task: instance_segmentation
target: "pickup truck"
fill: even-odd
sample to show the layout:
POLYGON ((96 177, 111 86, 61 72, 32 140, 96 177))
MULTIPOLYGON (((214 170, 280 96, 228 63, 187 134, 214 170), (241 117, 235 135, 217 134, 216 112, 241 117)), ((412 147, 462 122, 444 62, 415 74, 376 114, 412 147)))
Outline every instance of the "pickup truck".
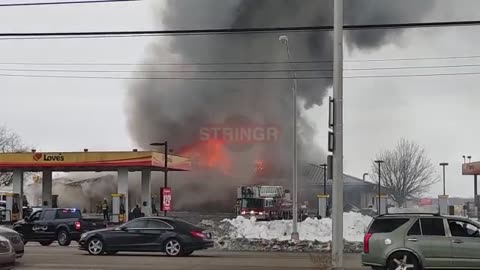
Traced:
POLYGON ((107 227, 107 223, 105 223, 103 219, 95 219, 83 218, 80 210, 71 208, 44 208, 34 212, 23 220, 14 223, 13 229, 19 233, 26 244, 29 241, 39 242, 43 246, 47 246, 57 240, 60 246, 66 246, 70 245, 71 241, 79 241, 81 235, 85 232, 105 228, 107 227))

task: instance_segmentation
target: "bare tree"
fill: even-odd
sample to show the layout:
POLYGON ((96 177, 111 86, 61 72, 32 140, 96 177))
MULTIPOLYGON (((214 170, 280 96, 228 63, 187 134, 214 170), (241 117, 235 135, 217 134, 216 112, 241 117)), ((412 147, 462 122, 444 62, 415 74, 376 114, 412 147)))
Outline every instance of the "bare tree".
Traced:
MULTIPOLYGON (((10 130, 6 127, 0 125, 0 153, 17 152, 25 152, 28 148, 22 141, 18 134, 10 130)), ((0 173, 0 186, 9 186, 12 182, 12 173, 0 173)))
MULTIPOLYGON (((405 139, 401 139, 393 150, 389 150, 382 152, 377 155, 376 159, 385 161, 381 165, 381 184, 398 206, 403 206, 408 200, 417 198, 429 190, 432 185, 440 180, 435 171, 435 167, 431 161, 427 156, 425 150, 413 142, 405 139)), ((371 169, 373 178, 378 180, 378 164, 373 162, 371 169)))

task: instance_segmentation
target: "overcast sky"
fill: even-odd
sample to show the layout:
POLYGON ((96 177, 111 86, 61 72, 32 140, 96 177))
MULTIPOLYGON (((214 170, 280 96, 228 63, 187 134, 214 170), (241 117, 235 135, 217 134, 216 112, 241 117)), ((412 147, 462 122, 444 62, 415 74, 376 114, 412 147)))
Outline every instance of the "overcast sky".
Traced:
MULTIPOLYGON (((359 177, 369 169, 370 162, 379 151, 391 148, 403 137, 414 141, 425 147, 434 163, 449 162, 447 170, 447 194, 461 196, 472 196, 473 178, 461 176, 461 155, 468 154, 480 160, 479 91, 480 74, 460 76, 391 78, 345 79, 345 172, 359 177)), ((29 72, 0 71, 0 95, 2 102, 0 108, 0 122, 19 133, 27 144, 35 146, 42 151, 73 151, 85 148, 100 150, 121 150, 135 147, 126 129, 125 97, 129 82, 123 80, 66 79, 5 77, 1 74, 29 74, 29 72)), ((0 7, 0 32, 118 30, 157 29, 162 0, 129 3, 84 5, 4 8, 0 7)), ((111 62, 134 63, 141 62, 154 37, 136 38, 41 40, 0 40, 0 68, 22 68, 26 67, 1 64, 9 62, 111 62)), ((479 56, 480 27, 410 30, 404 33, 400 43, 389 45, 373 51, 346 51, 346 60, 359 59, 383 59, 420 57, 479 56)), ((439 65, 480 64, 480 57, 454 60, 396 61, 378 62, 345 62, 345 68, 439 65)), ((345 72, 346 76, 352 75, 411 74, 464 72, 480 72, 480 67, 440 68, 426 70, 345 72)), ((327 107, 317 107, 308 112, 309 117, 320 127, 326 127, 327 107)), ((326 146, 326 128, 316 137, 319 145, 326 146)), ((441 192, 441 182, 432 189, 432 195, 441 192)), ((11 3, 16 1, 0 0, 0 3, 11 3)), ((26 68, 43 68, 36 66, 29 66, 26 68)))

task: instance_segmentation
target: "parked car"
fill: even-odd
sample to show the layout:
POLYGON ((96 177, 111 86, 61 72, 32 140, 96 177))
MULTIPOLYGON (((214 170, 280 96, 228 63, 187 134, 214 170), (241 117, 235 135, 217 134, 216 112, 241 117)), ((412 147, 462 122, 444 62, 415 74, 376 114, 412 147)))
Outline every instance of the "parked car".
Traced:
POLYGON ((0 236, 7 238, 10 242, 13 248, 17 258, 19 258, 23 257, 24 253, 24 244, 22 240, 22 237, 15 231, 6 227, 0 226, 0 236))
POLYGON ((9 239, 1 235, 0 236, 0 267, 9 266, 13 266, 15 265, 16 255, 15 251, 9 239))
POLYGON ((106 227, 106 224, 103 219, 83 218, 80 210, 72 208, 44 208, 36 211, 26 218, 18 222, 14 223, 13 229, 21 235, 24 243, 31 241, 39 242, 42 246, 47 246, 56 240, 62 246, 66 246, 70 245, 71 241, 78 241, 82 233, 106 227))
POLYGON ((147 252, 164 252, 169 256, 183 256, 192 254, 196 250, 206 249, 214 246, 211 233, 205 231, 201 228, 181 220, 173 218, 161 217, 144 217, 135 219, 118 227, 88 232, 83 234, 79 242, 79 249, 88 251, 90 255, 100 255, 105 253, 111 255, 115 254, 120 251, 147 252))
POLYGON ((436 214, 422 214, 418 213, 402 214, 396 214, 379 215, 372 222, 364 238, 364 250, 362 256, 362 264, 377 269, 396 269, 400 270, 411 269, 428 269, 432 268, 455 269, 480 269, 480 224, 466 218, 447 216, 443 216, 436 214))

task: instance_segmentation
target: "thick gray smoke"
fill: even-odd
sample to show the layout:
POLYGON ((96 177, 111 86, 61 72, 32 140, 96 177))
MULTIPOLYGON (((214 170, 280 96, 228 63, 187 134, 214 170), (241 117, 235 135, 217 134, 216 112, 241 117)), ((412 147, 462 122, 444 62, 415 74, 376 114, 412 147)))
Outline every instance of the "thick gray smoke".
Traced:
MULTIPOLYGON (((282 183, 288 186, 291 178, 292 142, 292 111, 291 80, 274 80, 267 77, 291 77, 290 73, 194 73, 169 75, 173 76, 220 78, 227 77, 264 77, 264 80, 147 80, 132 85, 129 94, 129 127, 132 138, 142 147, 147 148, 150 142, 168 140, 174 151, 199 141, 199 129, 210 124, 221 124, 226 118, 237 115, 246 116, 256 123, 275 124, 282 130, 280 140, 272 144, 260 144, 247 151, 236 152, 223 147, 222 151, 231 164, 231 170, 228 175, 220 169, 197 169, 191 172, 175 173, 169 180, 175 192, 174 201, 176 208, 196 208, 233 209, 234 186, 254 181, 255 160, 265 160, 272 172, 261 181, 265 183, 282 183)), ((331 69, 332 51, 332 38, 330 32, 304 32, 300 33, 284 33, 225 35, 180 36, 169 39, 167 55, 161 48, 163 44, 155 44, 149 52, 146 63, 167 62, 173 58, 184 63, 229 62, 275 62, 287 60, 285 48, 278 40, 279 35, 288 34, 293 61, 324 60, 328 62, 312 64, 294 64, 294 68, 331 69)), ((167 29, 268 27, 332 25, 333 1, 308 0, 170 0, 159 15, 161 25, 167 29)), ((399 0, 353 0, 345 2, 345 24, 365 24, 421 21, 425 14, 433 8, 435 1, 399 0)), ((312 141, 318 129, 303 117, 303 112, 315 106, 321 106, 331 82, 330 78, 315 80, 299 80, 299 137, 299 175, 305 162, 321 163, 325 158, 325 153, 312 141)), ((397 30, 367 30, 347 33, 348 48, 353 49, 374 49, 397 39, 402 34, 397 30)), ((256 65, 178 66, 166 68, 195 71, 204 70, 254 70, 289 69, 287 64, 254 64, 256 65)), ((330 76, 331 72, 300 72, 298 76, 330 76)), ((160 77, 153 70, 160 67, 153 67, 146 73, 153 77, 160 77)), ((307 184, 302 182, 299 188, 306 188, 307 184)))

